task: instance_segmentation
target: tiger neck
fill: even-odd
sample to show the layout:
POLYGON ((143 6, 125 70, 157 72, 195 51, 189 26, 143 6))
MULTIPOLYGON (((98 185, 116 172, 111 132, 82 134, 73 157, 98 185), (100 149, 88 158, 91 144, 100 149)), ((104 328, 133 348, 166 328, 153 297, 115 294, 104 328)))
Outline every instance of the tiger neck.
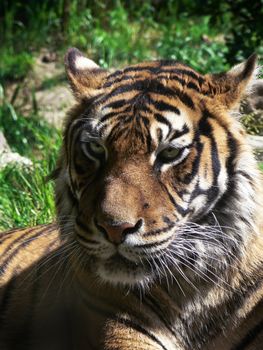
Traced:
MULTIPOLYGON (((218 284, 221 286, 222 297, 228 297, 234 294, 235 290, 240 289, 243 284, 246 289, 246 281, 253 280, 256 276, 261 276, 263 261, 262 253, 263 249, 263 220, 262 216, 263 202, 263 195, 262 176, 259 170, 258 165, 252 154, 250 147, 241 141, 238 159, 233 160, 233 173, 230 174, 227 189, 221 198, 209 214, 204 218, 203 223, 208 225, 216 219, 222 231, 222 243, 228 251, 232 252, 232 258, 229 259, 228 263, 216 265, 214 270, 223 282, 218 284), (223 287, 230 286, 230 290, 223 287)), ((208 283, 207 290, 217 288, 219 286, 208 283)))

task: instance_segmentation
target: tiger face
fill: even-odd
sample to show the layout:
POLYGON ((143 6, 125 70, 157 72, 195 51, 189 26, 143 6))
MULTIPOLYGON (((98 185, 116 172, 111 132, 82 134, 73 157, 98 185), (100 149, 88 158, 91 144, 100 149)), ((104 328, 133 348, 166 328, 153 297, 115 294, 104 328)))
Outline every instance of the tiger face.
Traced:
MULTIPOLYGON (((70 114, 65 129, 65 138, 60 165, 60 174, 57 180, 57 204, 59 217, 72 216, 71 237, 80 245, 82 252, 81 257, 100 279, 109 283, 130 285, 147 284, 162 278, 168 273, 174 275, 182 273, 190 266, 191 270, 204 268, 204 261, 213 265, 215 260, 230 258, 226 253, 224 245, 215 247, 214 243, 220 230, 214 228, 222 223, 216 213, 223 204, 234 174, 237 151, 242 146, 243 132, 238 123, 229 115, 229 111, 238 103, 252 77, 256 62, 255 56, 224 75, 202 75, 177 61, 156 61, 144 63, 111 73, 101 69, 75 49, 70 49, 66 56, 66 68, 73 91, 77 97, 78 105, 70 114), (204 260, 204 252, 210 252, 204 260)), ((61 232, 67 231, 65 220, 60 220, 61 232)))

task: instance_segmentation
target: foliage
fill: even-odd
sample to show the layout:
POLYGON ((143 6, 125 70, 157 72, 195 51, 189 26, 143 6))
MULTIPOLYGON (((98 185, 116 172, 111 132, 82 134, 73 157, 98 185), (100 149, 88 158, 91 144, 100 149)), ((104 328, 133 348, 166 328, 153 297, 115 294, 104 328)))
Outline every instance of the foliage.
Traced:
POLYGON ((26 118, 16 113, 14 107, 4 99, 3 103, 0 106, 0 126, 13 150, 25 156, 30 157, 33 162, 33 168, 25 168, 12 165, 0 171, 0 230, 18 226, 26 226, 49 222, 53 219, 55 210, 53 196, 53 185, 46 182, 45 178, 55 168, 56 160, 61 141, 59 132, 36 115, 26 118))
POLYGON ((23 52, 16 54, 10 50, 0 50, 1 59, 0 62, 0 82, 4 80, 4 79, 9 80, 18 80, 24 77, 26 73, 30 70, 32 66, 34 61, 32 56, 29 53, 23 52))
POLYGON ((55 211, 53 195, 53 185, 50 183, 46 183, 45 176, 50 172, 50 160, 46 161, 35 161, 32 169, 23 168, 19 168, 15 166, 9 166, 0 172, 0 230, 8 229, 14 227, 23 227, 46 223, 52 221, 54 217, 55 211))
POLYGON ((37 115, 32 114, 29 119, 19 114, 17 114, 12 104, 7 101, 4 97, 3 100, 2 105, 0 105, 0 126, 5 136, 13 151, 29 157, 38 155, 44 151, 48 151, 47 155, 53 153, 57 148, 56 142, 51 142, 52 140, 56 141, 58 137, 58 131, 37 115))
POLYGON ((29 0, 23 5, 18 1, 9 2, 4 0, 1 6, 4 14, 4 19, 0 24, 0 34, 3 38, 0 53, 3 58, 1 66, 2 70, 0 78, 3 82, 11 77, 22 78, 30 68, 33 60, 34 53, 42 47, 46 47, 55 52, 64 52, 66 47, 75 46, 87 52, 89 56, 96 60, 104 67, 122 65, 147 59, 157 58, 177 58, 193 65, 202 72, 204 66, 217 70, 221 70, 227 67, 225 56, 227 52, 223 41, 217 39, 224 26, 218 26, 214 28, 210 24, 210 15, 202 16, 190 16, 177 1, 168 1, 167 7, 149 0, 142 3, 121 1, 112 1, 108 2, 98 1, 95 6, 86 0, 79 1, 60 0, 56 2, 46 1, 37 2, 29 0))
POLYGON ((209 71, 218 72, 225 70, 229 67, 224 57, 226 49, 222 41, 218 40, 216 37, 217 32, 212 30, 209 24, 209 16, 198 18, 190 18, 192 19, 185 18, 180 21, 176 22, 171 19, 169 25, 165 24, 162 28, 162 35, 158 41, 157 47, 160 57, 167 57, 185 62, 197 70, 204 73, 209 71), (188 20, 188 26, 184 25, 188 20))
POLYGON ((250 113, 252 114, 249 114, 242 116, 241 121, 244 126, 249 134, 263 135, 263 118, 262 114, 254 113, 250 113))
POLYGON ((247 57, 256 50, 263 55, 262 33, 263 29, 263 0, 252 2, 245 0, 225 0, 220 2, 213 0, 198 0, 194 2, 187 0, 168 0, 164 2, 147 0, 143 2, 135 1, 131 2, 118 0, 112 0, 107 2, 100 0, 93 4, 88 0, 59 0, 55 2, 48 0, 37 2, 33 0, 28 0, 25 4, 17 0, 11 2, 3 0, 0 5, 0 10, 4 15, 0 27, 0 35, 3 39, 0 51, 2 58, 2 78, 17 77, 22 77, 26 70, 30 68, 30 55, 41 47, 49 47, 55 51, 64 51, 66 46, 76 46, 86 51, 103 65, 114 65, 156 57, 169 58, 174 57, 194 63, 197 69, 201 70, 205 63, 217 70, 225 69, 227 63, 233 64, 247 57), (12 75, 13 68, 19 70, 12 75), (7 57, 11 58, 10 62, 7 57))
POLYGON ((232 65, 249 57, 255 50, 258 54, 263 55, 263 39, 262 35, 263 29, 263 23, 262 19, 263 13, 263 0, 252 1, 246 0, 226 0, 222 1, 208 0, 198 0, 190 4, 189 0, 183 0, 180 4, 185 3, 188 9, 188 13, 203 15, 210 15, 210 26, 225 26, 223 31, 227 50, 226 49, 225 56, 226 60, 232 65))

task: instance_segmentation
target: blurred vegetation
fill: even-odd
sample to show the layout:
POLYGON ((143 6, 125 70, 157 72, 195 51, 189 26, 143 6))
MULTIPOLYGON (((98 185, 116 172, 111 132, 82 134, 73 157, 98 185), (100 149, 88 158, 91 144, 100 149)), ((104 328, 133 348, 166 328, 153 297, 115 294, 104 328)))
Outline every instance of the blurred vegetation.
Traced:
POLYGON ((26 2, 2 0, 0 4, 1 21, 0 26, 1 48, 0 78, 2 82, 7 79, 18 79, 24 76, 33 64, 34 53, 42 47, 46 47, 58 53, 64 52, 65 48, 69 46, 76 46, 85 51, 94 59, 104 66, 114 66, 157 57, 173 58, 185 61, 200 71, 219 71, 228 67, 229 63, 237 63, 250 55, 254 50, 262 54, 262 0, 252 3, 245 0, 225 0, 221 2, 213 0, 198 0, 194 2, 187 0, 169 0, 164 2, 159 0, 137 1, 121 1, 59 0, 55 2, 50 0, 43 1, 27 0, 26 2))
MULTIPOLYGON (((148 59, 169 58, 181 60, 201 72, 217 72, 225 70, 246 58, 255 50, 261 58, 263 54, 263 0, 254 1, 240 0, 224 0, 220 2, 213 0, 170 0, 164 1, 158 0, 132 1, 111 0, 107 1, 73 0, 26 0, 1 0, 0 5, 0 83, 5 91, 11 83, 18 85, 10 99, 0 95, 0 127, 13 150, 31 159, 34 166, 30 169, 19 169, 15 167, 8 167, 0 172, 0 229, 16 226, 24 226, 51 221, 54 216, 53 189, 50 183, 46 184, 44 178, 54 167, 61 139, 59 131, 41 119, 41 112, 32 104, 32 115, 25 117, 14 105, 17 91, 32 68, 36 59, 43 48, 56 55, 56 62, 62 62, 65 49, 75 45, 103 67, 116 67, 148 59)), ((259 133, 262 128, 262 120, 258 121, 255 116, 248 116, 242 120, 247 129, 253 133, 259 133)), ((41 89, 49 89, 56 84, 60 84, 64 76, 47 78, 42 84, 41 89)))

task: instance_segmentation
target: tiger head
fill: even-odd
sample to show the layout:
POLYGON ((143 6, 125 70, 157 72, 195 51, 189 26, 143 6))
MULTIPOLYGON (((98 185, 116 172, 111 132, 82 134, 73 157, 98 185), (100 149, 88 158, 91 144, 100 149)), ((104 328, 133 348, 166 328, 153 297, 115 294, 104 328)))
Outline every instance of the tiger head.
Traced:
POLYGON ((142 63, 112 72, 102 69, 76 49, 70 49, 65 56, 66 70, 77 104, 70 112, 65 125, 64 141, 60 158, 56 183, 56 199, 58 215, 62 236, 70 236, 79 246, 82 252, 81 257, 100 279, 113 284, 137 285, 151 282, 168 274, 180 275, 202 270, 209 266, 217 272, 244 248, 246 237, 245 229, 254 225, 255 189, 252 183, 255 177, 255 165, 242 128, 239 123, 232 115, 240 100, 252 85, 255 77, 256 56, 252 55, 249 59, 226 73, 201 75, 186 65, 172 60, 161 60, 142 63))

